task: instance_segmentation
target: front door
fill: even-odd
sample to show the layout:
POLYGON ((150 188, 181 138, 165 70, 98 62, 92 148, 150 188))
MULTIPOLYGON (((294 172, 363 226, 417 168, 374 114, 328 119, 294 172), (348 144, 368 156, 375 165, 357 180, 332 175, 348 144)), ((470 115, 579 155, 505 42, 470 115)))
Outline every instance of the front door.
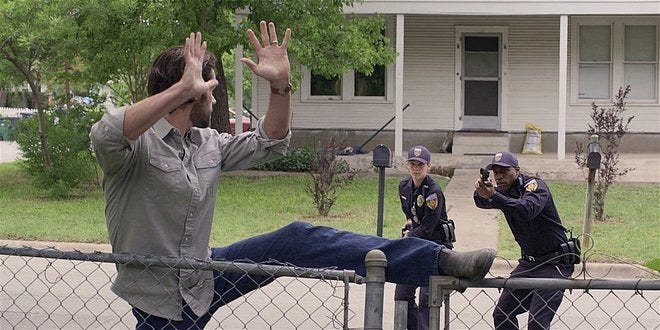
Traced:
POLYGON ((500 129, 502 103, 502 33, 474 32, 466 31, 459 34, 460 42, 460 58, 457 64, 458 74, 460 78, 457 99, 460 103, 459 115, 458 119, 459 123, 458 128, 462 130, 496 130, 500 129))

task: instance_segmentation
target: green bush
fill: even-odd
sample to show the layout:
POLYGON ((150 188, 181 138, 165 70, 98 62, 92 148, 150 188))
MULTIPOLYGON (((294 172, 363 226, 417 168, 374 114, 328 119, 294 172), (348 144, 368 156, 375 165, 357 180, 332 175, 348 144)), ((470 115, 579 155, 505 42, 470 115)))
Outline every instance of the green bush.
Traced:
POLYGON ((338 146, 335 138, 331 138, 327 145, 323 146, 322 152, 319 153, 318 158, 313 161, 311 168, 308 172, 311 178, 311 185, 305 190, 312 198, 319 215, 324 216, 328 216, 330 210, 335 203, 342 189, 352 182, 358 170, 352 170, 346 161, 338 159, 338 151, 344 149, 338 146))
POLYGON ((45 111, 45 130, 52 161, 52 167, 49 171, 45 166, 43 151, 40 141, 39 132, 38 116, 20 120, 15 131, 15 138, 22 152, 24 161, 21 163, 28 176, 35 181, 38 186, 48 191, 51 198, 67 198, 72 190, 96 181, 96 164, 94 156, 90 148, 89 132, 93 123, 99 120, 103 113, 99 105, 88 105, 76 104, 69 108, 59 107, 51 108, 45 111))
POLYGON ((270 171, 297 172, 306 172, 310 170, 312 165, 319 157, 320 151, 313 147, 309 146, 304 148, 300 148, 290 149, 285 156, 277 160, 258 165, 252 168, 253 170, 270 171))

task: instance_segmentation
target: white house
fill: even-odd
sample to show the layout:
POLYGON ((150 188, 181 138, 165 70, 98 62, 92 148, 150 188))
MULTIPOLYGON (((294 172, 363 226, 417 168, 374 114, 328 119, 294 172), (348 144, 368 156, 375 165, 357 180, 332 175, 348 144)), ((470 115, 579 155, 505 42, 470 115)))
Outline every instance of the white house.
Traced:
MULTIPOLYGON (((491 153, 504 148, 520 153, 524 141, 526 124, 531 123, 543 129, 543 152, 556 152, 559 159, 572 156, 576 141, 587 142, 586 132, 592 101, 601 106, 608 106, 620 86, 631 85, 626 115, 635 115, 621 149, 631 152, 660 152, 660 79, 659 68, 660 46, 660 1, 640 0, 464 0, 367 1, 345 8, 345 12, 362 15, 383 14, 387 21, 387 32, 398 55, 396 63, 367 78, 349 71, 337 81, 325 81, 303 68, 304 76, 301 85, 292 96, 294 145, 335 136, 347 145, 358 145, 367 140, 390 119, 395 119, 369 142, 366 150, 381 142, 388 145, 397 157, 413 144, 424 144, 439 152, 451 142, 453 153, 491 153)), ((255 79, 252 103, 257 113, 264 114, 270 90, 262 79, 255 79)))

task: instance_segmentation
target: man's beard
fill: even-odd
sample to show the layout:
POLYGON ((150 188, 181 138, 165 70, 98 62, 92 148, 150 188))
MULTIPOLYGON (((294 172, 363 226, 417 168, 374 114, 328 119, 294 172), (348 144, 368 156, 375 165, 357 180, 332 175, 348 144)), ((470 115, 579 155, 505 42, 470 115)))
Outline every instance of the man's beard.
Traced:
POLYGON ((207 104, 201 104, 193 103, 193 109, 190 114, 190 117, 193 127, 201 128, 205 128, 209 127, 210 121, 210 114, 204 109, 207 104))

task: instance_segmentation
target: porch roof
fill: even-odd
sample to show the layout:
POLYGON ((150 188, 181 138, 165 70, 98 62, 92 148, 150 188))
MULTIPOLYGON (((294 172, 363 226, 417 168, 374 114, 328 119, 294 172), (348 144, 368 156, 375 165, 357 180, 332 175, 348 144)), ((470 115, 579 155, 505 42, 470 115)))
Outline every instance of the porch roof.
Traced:
POLYGON ((660 0, 607 0, 603 1, 589 0, 364 0, 360 3, 356 2, 352 7, 346 6, 343 13, 368 14, 378 13, 385 14, 414 14, 447 15, 486 16, 511 15, 653 15, 660 15, 660 0))

